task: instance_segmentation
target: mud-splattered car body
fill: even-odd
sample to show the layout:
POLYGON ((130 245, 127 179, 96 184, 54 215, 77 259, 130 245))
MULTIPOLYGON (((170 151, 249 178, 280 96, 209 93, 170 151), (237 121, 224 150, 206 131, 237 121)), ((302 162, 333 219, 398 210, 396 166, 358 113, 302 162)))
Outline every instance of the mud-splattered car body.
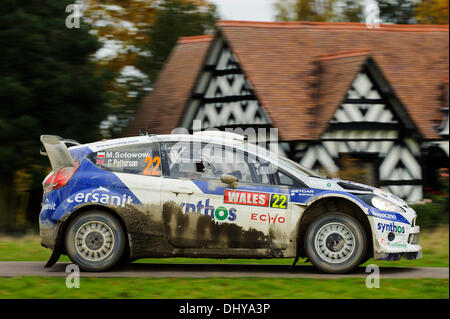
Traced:
POLYGON ((294 163, 230 135, 209 134, 177 135, 142 136, 67 147, 63 139, 51 136, 41 138, 54 171, 44 179, 43 202, 39 220, 42 245, 52 249, 56 255, 64 252, 64 231, 69 221, 82 212, 93 208, 106 211, 120 219, 128 239, 127 253, 131 259, 154 257, 272 258, 279 257, 293 258, 306 256, 304 249, 304 234, 307 227, 316 217, 331 211, 347 212, 361 223, 368 238, 368 249, 365 258, 396 260, 402 257, 413 259, 421 257, 421 248, 418 244, 419 227, 415 225, 416 214, 404 201, 382 190, 360 184, 318 176, 294 163), (210 152, 220 149, 243 155, 231 164, 221 163, 210 152), (67 166, 72 168, 70 176, 63 186, 55 187, 52 179, 57 172, 67 166), (237 185, 224 183, 220 175, 229 174, 237 177, 237 185), (190 149, 191 163, 182 157, 190 149), (196 156, 196 147, 200 150, 196 156))

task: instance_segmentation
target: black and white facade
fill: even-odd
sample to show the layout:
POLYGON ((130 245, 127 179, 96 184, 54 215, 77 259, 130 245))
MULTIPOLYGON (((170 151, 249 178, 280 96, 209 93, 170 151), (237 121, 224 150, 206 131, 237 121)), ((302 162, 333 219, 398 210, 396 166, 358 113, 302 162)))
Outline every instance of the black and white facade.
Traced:
POLYGON ((219 38, 216 42, 212 49, 202 72, 201 73, 182 125, 191 129, 193 120, 197 120, 201 121, 201 128, 205 129, 210 127, 223 128, 238 126, 253 126, 257 127, 261 126, 270 125, 270 121, 258 101, 250 84, 245 77, 236 58, 223 40, 219 38))
MULTIPOLYGON (((279 152, 311 169, 323 169, 331 174, 337 174, 340 168, 340 159, 344 156, 354 157, 371 163, 377 185, 409 201, 420 201, 423 196, 423 180, 421 156, 423 146, 417 129, 374 61, 369 56, 350 84, 346 95, 319 140, 313 141, 279 141, 279 152)), ((246 78, 238 61, 223 38, 217 36, 212 44, 189 101, 182 122, 182 126, 189 129, 204 129, 212 127, 221 129, 238 127, 250 133, 249 140, 262 138, 257 136, 259 128, 266 128, 263 140, 268 142, 277 140, 276 132, 272 133, 268 129, 273 128, 272 122, 260 104, 252 86, 246 78), (198 127, 193 127, 194 123, 200 123, 198 127)), ((448 122, 443 122, 441 130, 448 135, 448 122)), ((447 148, 448 157, 448 140, 442 145, 447 148)))
POLYGON ((399 116, 392 104, 399 102, 394 99, 390 102, 379 89, 380 85, 376 83, 376 74, 371 74, 370 69, 377 67, 373 64, 363 66, 362 70, 355 78, 343 102, 337 109, 330 123, 326 132, 322 134, 320 142, 314 145, 306 144, 299 144, 295 157, 300 163, 312 169, 319 165, 334 175, 339 169, 339 159, 345 154, 352 157, 372 162, 377 184, 393 193, 410 201, 416 201, 422 199, 422 172, 420 162, 420 145, 418 139, 414 138, 414 134, 410 134, 408 129, 413 123, 404 123, 405 115, 399 116))

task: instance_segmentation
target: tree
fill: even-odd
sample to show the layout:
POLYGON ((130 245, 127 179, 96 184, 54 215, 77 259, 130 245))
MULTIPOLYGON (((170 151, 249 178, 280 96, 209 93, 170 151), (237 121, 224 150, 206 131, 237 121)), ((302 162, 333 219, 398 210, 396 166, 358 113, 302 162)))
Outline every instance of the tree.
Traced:
POLYGON ((39 187, 48 166, 48 160, 39 154, 40 146, 39 138, 41 134, 54 134, 86 142, 99 139, 99 124, 105 113, 104 76, 89 58, 100 46, 96 38, 89 33, 89 28, 83 23, 80 28, 67 29, 66 24, 66 6, 70 4, 70 0, 7 0, 2 2, 0 13, 0 104, 0 225, 14 221, 17 203, 16 188, 25 184, 26 188, 39 187))
POLYGON ((276 21, 329 21, 333 19, 335 15, 334 12, 334 7, 336 0, 322 0, 324 1, 316 0, 281 0, 275 3, 276 17, 276 21))
POLYGON ((362 1, 358 0, 341 0, 343 1, 329 0, 280 0, 275 3, 276 17, 275 17, 277 21, 308 21, 319 22, 326 21, 349 22, 360 22, 363 18, 363 8, 362 1))
POLYGON ((145 48, 152 55, 141 57, 140 64, 141 68, 149 75, 151 80, 154 81, 176 43, 179 37, 201 35, 213 32, 215 28, 215 22, 218 18, 215 5, 209 5, 201 7, 192 2, 176 0, 164 0, 160 6, 153 25, 148 31, 151 41, 145 48))
POLYGON ((102 123, 102 134, 106 137, 116 137, 121 135, 122 129, 128 125, 129 120, 134 113, 142 98, 148 93, 161 66, 160 59, 164 57, 171 48, 166 46, 167 41, 174 44, 173 34, 185 35, 198 34, 203 34, 203 29, 196 27, 204 24, 205 18, 211 12, 215 12, 215 8, 205 0, 179 0, 175 1, 157 0, 78 0, 84 6, 83 15, 84 21, 90 24, 94 33, 102 44, 102 48, 96 52, 95 59, 99 66, 110 74, 110 78, 107 83, 108 101, 108 115, 102 123), (171 20, 170 24, 158 29, 165 20, 171 20), (182 24, 184 30, 173 31, 182 24), (186 17, 192 17, 192 21, 187 21, 186 17))
POLYGON ((380 15, 382 22, 386 23, 405 24, 412 24, 416 23, 421 24, 449 24, 449 0, 377 0, 380 11, 380 15))
POLYGON ((449 24, 449 0, 373 0, 369 1, 357 0, 279 0, 275 3, 276 17, 276 21, 316 21, 364 22, 365 18, 363 13, 370 5, 374 5, 378 6, 381 23, 408 24, 449 24))
POLYGON ((449 0, 422 0, 415 8, 415 15, 418 23, 425 24, 449 24, 449 0))
POLYGON ((364 16, 363 11, 364 7, 361 1, 357 0, 346 0, 341 2, 343 5, 341 9, 337 19, 338 21, 347 22, 363 22, 364 20, 364 16))
POLYGON ((417 1, 415 0, 377 0, 380 11, 380 16, 382 23, 407 24, 412 24, 417 23, 415 18, 414 7, 417 1))
POLYGON ((77 3, 82 6, 83 21, 91 27, 92 32, 101 44, 101 48, 95 52, 93 59, 102 70, 109 75, 106 85, 107 91, 107 111, 101 125, 101 130, 103 137, 115 137, 120 134, 121 127, 126 126, 130 115, 134 113, 135 108, 147 89, 151 84, 147 76, 135 68, 140 54, 146 54, 141 48, 150 41, 147 32, 148 28, 153 24, 158 0, 78 0, 77 3))

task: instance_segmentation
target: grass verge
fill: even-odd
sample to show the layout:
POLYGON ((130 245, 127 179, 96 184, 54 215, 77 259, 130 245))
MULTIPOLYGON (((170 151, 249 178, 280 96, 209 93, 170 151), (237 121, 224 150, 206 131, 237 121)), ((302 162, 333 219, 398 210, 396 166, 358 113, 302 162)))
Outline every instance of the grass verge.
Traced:
POLYGON ((449 299, 449 279, 381 279, 379 288, 368 289, 365 285, 365 279, 359 278, 325 279, 285 278, 206 278, 202 279, 190 278, 80 278, 80 288, 67 289, 65 283, 65 278, 33 277, 20 277, 16 278, 0 278, 0 299, 18 298, 43 299, 61 298, 66 299, 129 298, 138 299, 142 298, 149 299, 278 299, 449 299))

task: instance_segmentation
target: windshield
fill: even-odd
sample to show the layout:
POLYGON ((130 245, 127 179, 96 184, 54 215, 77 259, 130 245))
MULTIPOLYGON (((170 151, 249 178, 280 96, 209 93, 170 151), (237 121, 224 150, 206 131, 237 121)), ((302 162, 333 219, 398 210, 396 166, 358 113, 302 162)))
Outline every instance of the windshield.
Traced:
POLYGON ((279 156, 280 165, 283 166, 287 166, 289 169, 294 170, 300 170, 300 171, 308 176, 312 177, 323 178, 323 177, 317 174, 311 170, 303 166, 302 165, 291 160, 282 156, 279 156))
POLYGON ((287 158, 279 154, 261 147, 254 144, 246 143, 244 148, 251 149, 256 152, 257 155, 264 154, 273 160, 270 162, 277 161, 277 165, 283 168, 283 167, 289 170, 300 172, 310 177, 324 178, 311 170, 298 163, 287 158))

